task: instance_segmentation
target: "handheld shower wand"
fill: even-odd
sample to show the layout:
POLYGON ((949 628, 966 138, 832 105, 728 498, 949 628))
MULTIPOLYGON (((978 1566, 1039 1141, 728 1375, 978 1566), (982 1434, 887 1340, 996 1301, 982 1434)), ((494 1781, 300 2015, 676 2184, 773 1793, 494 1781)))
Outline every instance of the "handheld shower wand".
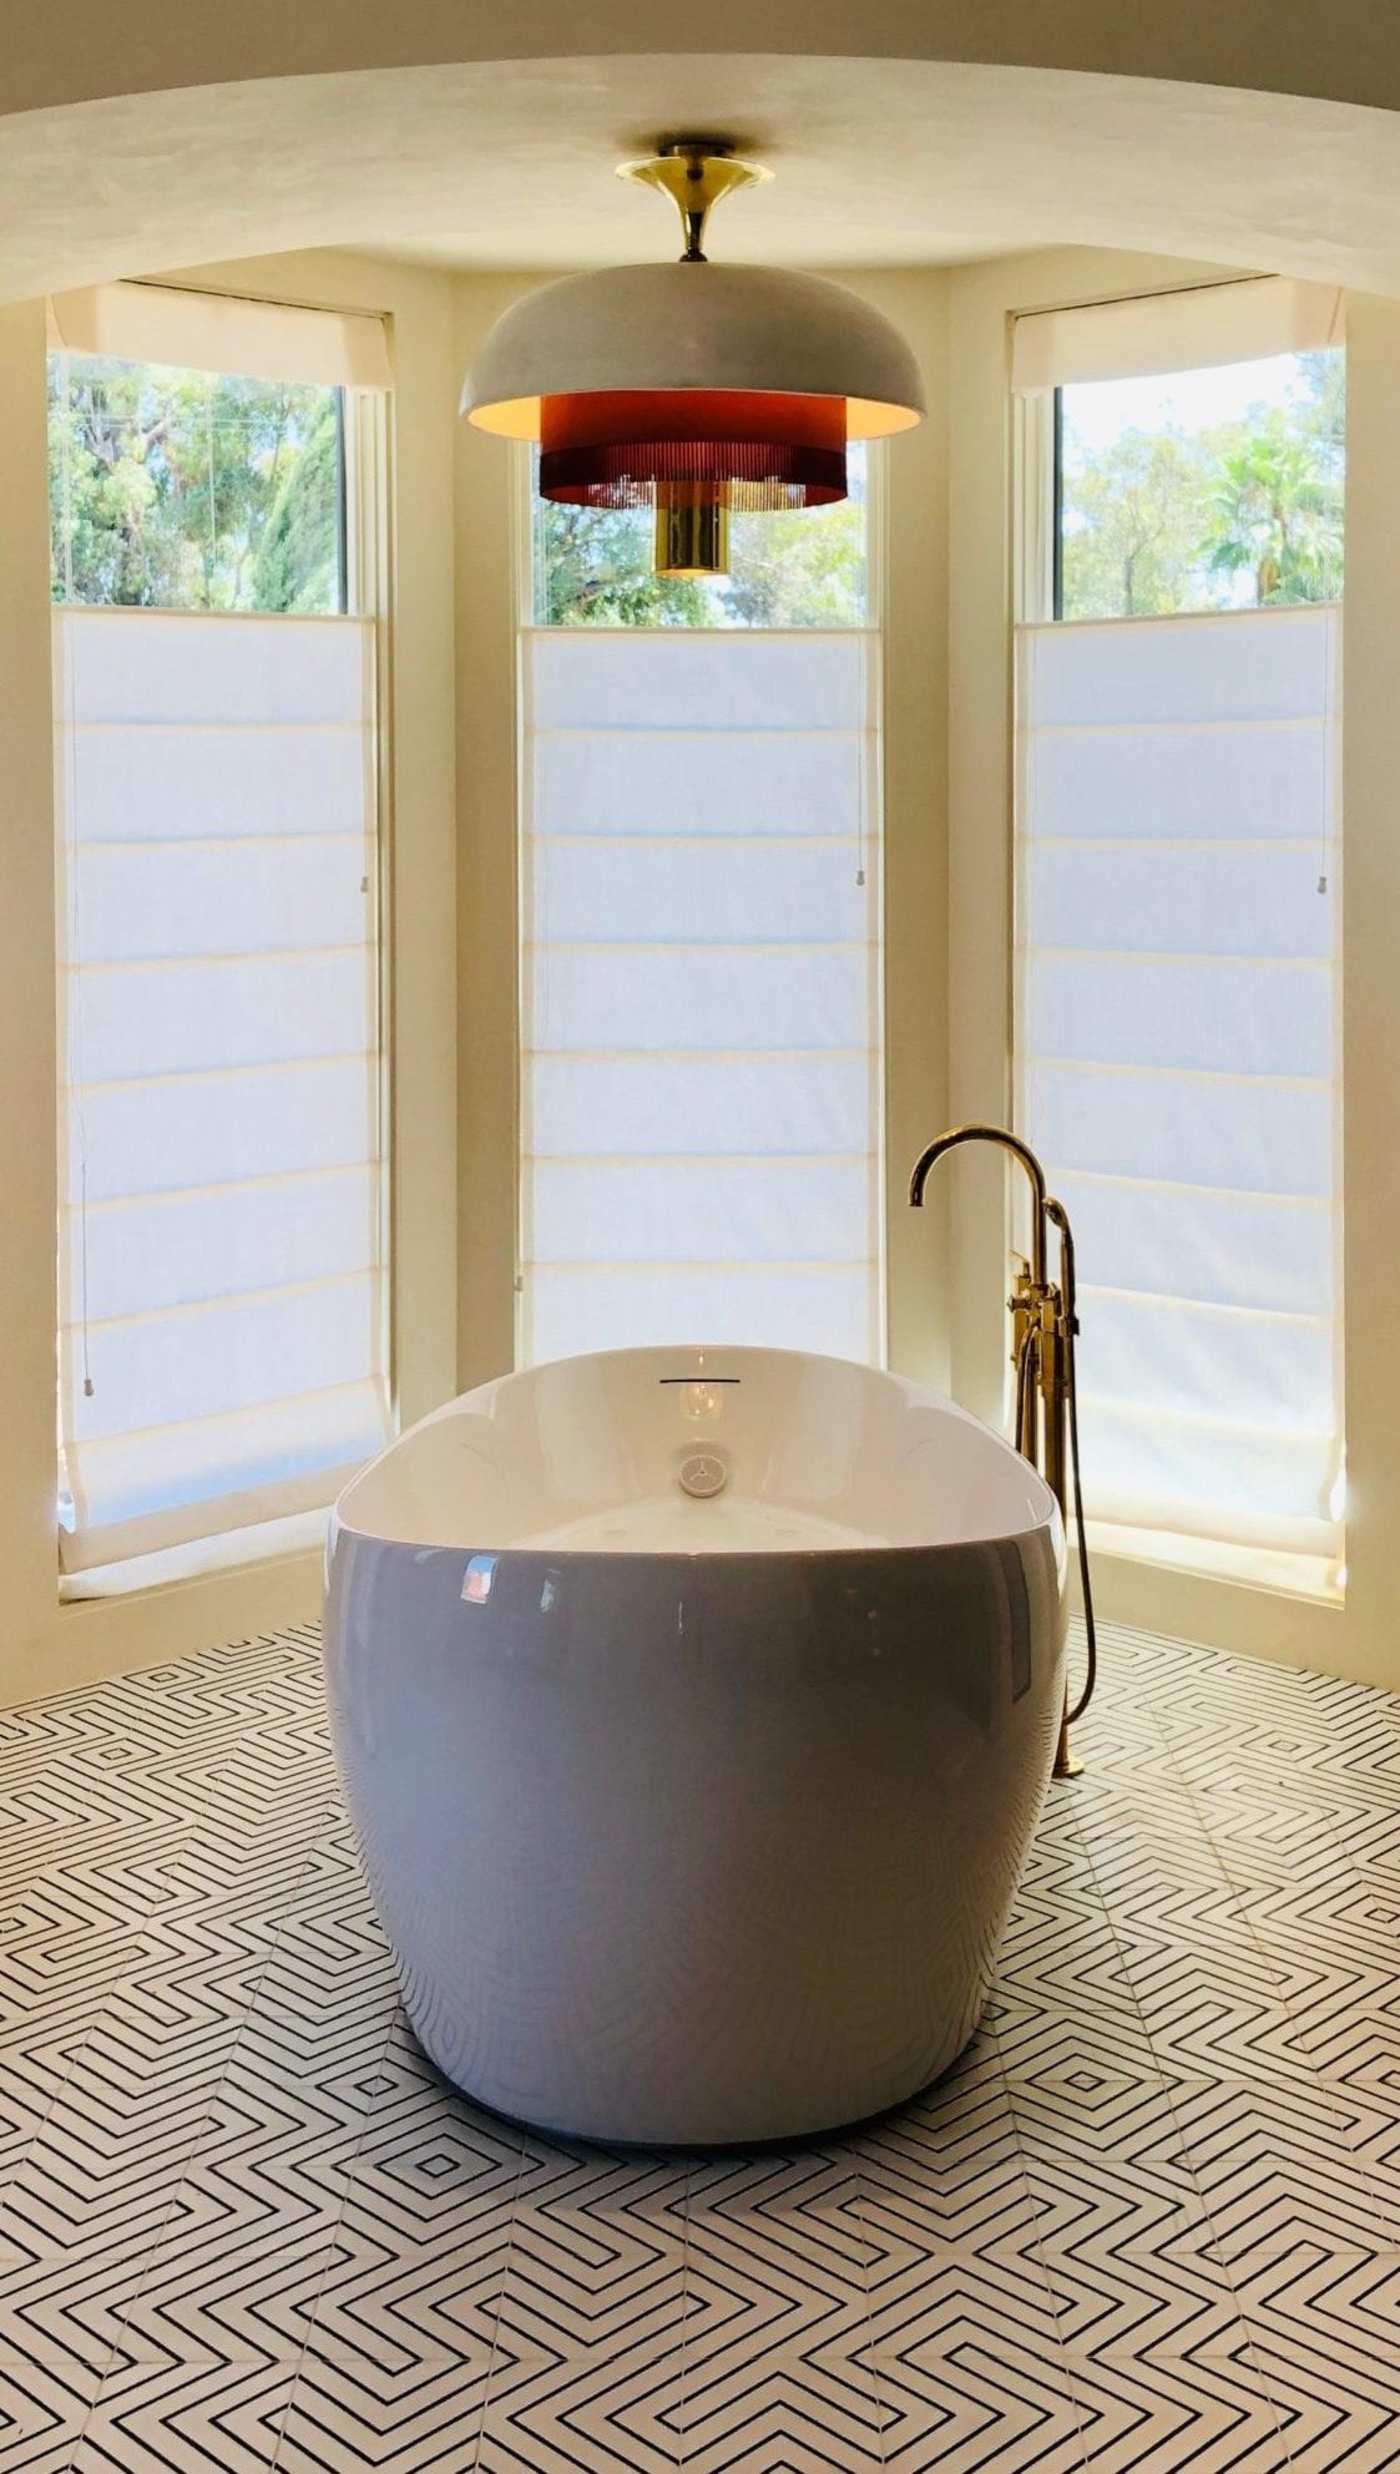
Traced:
POLYGON ((1089 1706, 1097 1677, 1097 1644, 1083 1506, 1078 1430, 1075 1343, 1078 1331, 1074 1242, 1068 1216, 1059 1201, 1048 1194, 1043 1167, 1030 1147, 1009 1129, 970 1123, 947 1131, 924 1150, 913 1168, 909 1191, 910 1205, 921 1209, 928 1174, 943 1155, 967 1143, 987 1142, 1012 1155, 1025 1171, 1031 1190, 1031 1254, 1028 1262, 1021 1258, 1007 1306, 1012 1318, 1011 1360, 1015 1375, 1015 1440, 1018 1450, 1042 1473, 1067 1521, 1071 1485, 1087 1642, 1087 1668, 1084 1688, 1072 1708, 1066 1703, 1055 1760, 1055 1776, 1075 1775, 1078 1767, 1070 1750, 1069 1727, 1089 1706), (1058 1239, 1058 1281, 1049 1279, 1049 1230, 1053 1225, 1058 1239))

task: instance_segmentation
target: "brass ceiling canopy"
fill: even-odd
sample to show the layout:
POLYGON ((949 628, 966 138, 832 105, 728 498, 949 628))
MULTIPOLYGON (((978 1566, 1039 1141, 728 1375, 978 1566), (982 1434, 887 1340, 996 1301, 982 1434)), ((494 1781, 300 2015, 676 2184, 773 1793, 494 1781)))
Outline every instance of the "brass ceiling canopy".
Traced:
POLYGON ((735 190, 771 180, 773 174, 763 165, 738 157, 728 141, 706 137, 680 138, 662 144, 655 155, 618 165, 617 176, 647 185, 671 197, 680 214, 685 241, 682 263, 707 263, 703 244, 708 216, 717 203, 735 190))

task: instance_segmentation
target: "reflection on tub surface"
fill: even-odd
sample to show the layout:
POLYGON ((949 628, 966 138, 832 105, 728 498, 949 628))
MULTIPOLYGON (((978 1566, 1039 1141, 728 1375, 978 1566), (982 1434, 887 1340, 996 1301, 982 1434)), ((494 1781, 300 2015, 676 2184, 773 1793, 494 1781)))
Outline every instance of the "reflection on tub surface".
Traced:
POLYGON ((415 2030, 440 2068, 486 2103, 556 2130, 652 2144, 746 2141, 828 2128, 898 2102, 949 2065, 973 2031, 1049 1773, 1063 1688, 1063 1547, 1053 1498, 1002 1439, 934 1395, 849 1362, 774 1351, 646 1349, 565 1361, 481 1387, 404 1435, 340 1499, 329 1558, 326 1654, 337 1759, 415 2030))

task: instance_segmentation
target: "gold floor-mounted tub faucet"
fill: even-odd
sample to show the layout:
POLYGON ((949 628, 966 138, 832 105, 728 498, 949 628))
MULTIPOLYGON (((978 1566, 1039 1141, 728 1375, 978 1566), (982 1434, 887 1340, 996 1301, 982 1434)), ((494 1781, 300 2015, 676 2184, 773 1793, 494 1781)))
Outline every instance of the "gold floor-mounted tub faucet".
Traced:
POLYGON ((921 1208, 925 1185, 935 1161, 959 1146, 986 1141, 1013 1156, 1025 1170, 1031 1189, 1031 1256, 1014 1258, 1018 1266, 1008 1303, 1012 1324, 1011 1360, 1015 1379, 1014 1429, 1017 1448, 1045 1478, 1068 1525, 1071 1488, 1082 1585, 1088 1652, 1087 1681, 1073 1709, 1066 1703, 1055 1760, 1055 1776, 1075 1776, 1079 1767, 1071 1753, 1069 1727, 1089 1705, 1096 1678, 1096 1640, 1080 1478, 1074 1341, 1078 1332, 1074 1242, 1068 1217, 1061 1203, 1048 1193, 1042 1165, 1027 1143, 1008 1129, 970 1123, 945 1132, 921 1153, 910 1178, 910 1205, 921 1208), (1049 1230, 1053 1226, 1058 1238, 1058 1280, 1049 1277, 1049 1230))

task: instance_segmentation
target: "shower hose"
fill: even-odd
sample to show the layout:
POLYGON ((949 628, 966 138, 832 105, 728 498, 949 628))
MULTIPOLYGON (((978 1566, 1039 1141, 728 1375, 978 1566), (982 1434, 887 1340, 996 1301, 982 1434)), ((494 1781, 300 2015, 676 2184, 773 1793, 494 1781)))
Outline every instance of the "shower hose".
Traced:
MULTIPOLYGON (((1086 1639, 1086 1675, 1079 1699, 1066 1709, 1066 1724, 1073 1724, 1085 1713, 1093 1697, 1097 1675, 1097 1637, 1083 1503, 1077 1400, 1076 1338, 1078 1331, 1074 1242, 1068 1218, 1059 1202, 1050 1197, 1045 1204, 1046 1215, 1058 1230, 1061 1242, 1065 1385, 1076 1538, 1086 1639)), ((1018 1435, 1027 1431, 1026 1404, 1040 1373, 1040 1329, 1034 1322, 1029 1324, 1020 1350, 1016 1386, 1016 1424, 1018 1435)))

